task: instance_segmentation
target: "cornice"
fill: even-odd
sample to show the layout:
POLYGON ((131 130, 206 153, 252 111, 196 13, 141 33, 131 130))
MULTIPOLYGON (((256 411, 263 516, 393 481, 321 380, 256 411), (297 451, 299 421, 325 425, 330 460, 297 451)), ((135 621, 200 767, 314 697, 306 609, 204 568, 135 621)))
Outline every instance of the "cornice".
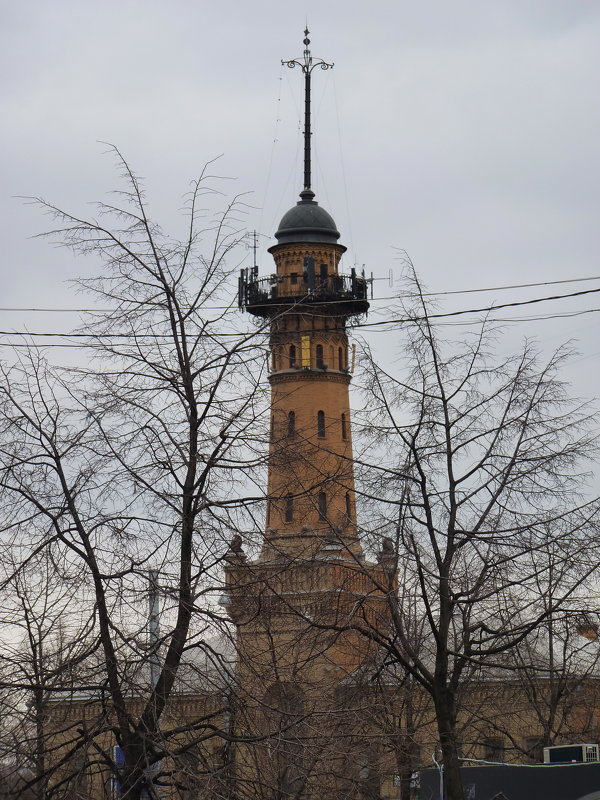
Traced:
POLYGON ((300 369, 295 371, 289 371, 273 373, 267 377, 272 386, 288 382, 307 382, 305 381, 333 382, 348 386, 351 381, 351 375, 333 371, 325 371, 313 369, 300 369))
POLYGON ((267 249, 273 255, 286 255, 300 257, 305 256, 308 252, 337 253, 341 256, 347 249, 344 245, 338 243, 322 242, 324 243, 312 242, 287 242, 289 243, 276 244, 267 249))

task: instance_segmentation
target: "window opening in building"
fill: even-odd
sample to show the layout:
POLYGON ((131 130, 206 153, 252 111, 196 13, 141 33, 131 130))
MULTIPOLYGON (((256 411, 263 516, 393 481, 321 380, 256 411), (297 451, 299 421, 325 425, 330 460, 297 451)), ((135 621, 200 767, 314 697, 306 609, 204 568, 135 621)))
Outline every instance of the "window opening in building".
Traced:
POLYGON ((317 415, 317 433, 318 437, 323 438, 325 437, 325 416, 324 411, 320 410, 317 415))
POLYGON ((534 737, 527 737, 524 742, 525 748, 527 755, 531 761, 539 763, 543 762, 543 746, 541 736, 536 736, 534 737))
POLYGON ((346 440, 347 438, 347 427, 346 414, 342 412, 341 417, 341 431, 342 439, 346 440))
POLYGON ((321 264, 320 267, 320 277, 321 285, 326 288, 328 276, 328 269, 327 264, 321 264))
POLYGON ((288 494, 285 501, 285 522, 292 522, 294 513, 294 499, 292 495, 288 494))
POLYGON ((351 518, 351 502, 350 493, 347 492, 345 496, 345 498, 346 514, 348 518, 351 518))
POLYGON ((276 355, 274 351, 273 350, 272 357, 272 370, 275 371, 276 369, 277 364, 276 363, 276 355))
POLYGON ((289 354, 290 368, 292 368, 296 366, 296 349, 295 345, 290 345, 289 350, 289 354))
POLYGON ((325 492, 319 492, 318 497, 318 507, 319 519, 326 520, 327 516, 327 498, 325 492))
POLYGON ((298 282, 298 273, 294 272, 290 274, 290 282, 292 285, 296 285, 298 282))
POLYGON ((490 761, 503 762, 505 754, 504 741, 499 738, 488 738, 484 740, 484 759, 490 761))
POLYGON ((324 365, 323 352, 323 347, 320 343, 316 347, 316 365, 318 369, 323 369, 324 365))
POLYGON ((343 354, 343 350, 341 346, 338 349, 338 357, 339 369, 341 372, 344 368, 343 354))
POLYGON ((301 335, 301 362, 300 366, 308 369, 311 365, 311 339, 309 335, 301 335))
POLYGON ((288 412, 288 436, 291 437, 295 435, 295 425, 296 421, 295 418, 295 413, 293 410, 288 412))

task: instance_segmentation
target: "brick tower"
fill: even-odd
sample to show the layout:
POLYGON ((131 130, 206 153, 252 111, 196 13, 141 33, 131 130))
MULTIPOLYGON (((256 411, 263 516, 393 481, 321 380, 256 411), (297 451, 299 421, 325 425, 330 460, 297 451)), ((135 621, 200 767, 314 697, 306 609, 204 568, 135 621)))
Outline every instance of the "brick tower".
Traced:
POLYGON ((273 756, 273 739, 238 749, 238 778, 255 786, 249 795, 310 797, 323 789, 324 774, 329 775, 329 789, 335 794, 340 783, 331 776, 349 772, 342 762, 350 755, 330 754, 323 738, 331 741, 330 724, 324 722, 340 704, 340 687, 349 686, 376 655, 376 646, 358 629, 387 630, 386 592, 393 590, 395 580, 382 552, 377 563, 366 562, 357 531, 349 390, 351 367, 346 322, 368 311, 367 281, 353 269, 342 275, 339 262, 345 250, 333 218, 315 201, 310 179, 310 79, 313 68, 332 66, 312 57, 305 37, 304 59, 286 63, 300 66, 305 76, 305 184, 298 203, 283 216, 270 251, 275 261, 275 274, 259 279, 257 267, 242 272, 239 287, 239 305, 249 313, 270 321, 270 359, 271 411, 266 525, 261 553, 255 560, 247 559, 240 536, 235 538, 227 555, 226 582, 229 613, 236 627, 237 644, 238 732, 244 736, 279 729, 277 754, 273 756))

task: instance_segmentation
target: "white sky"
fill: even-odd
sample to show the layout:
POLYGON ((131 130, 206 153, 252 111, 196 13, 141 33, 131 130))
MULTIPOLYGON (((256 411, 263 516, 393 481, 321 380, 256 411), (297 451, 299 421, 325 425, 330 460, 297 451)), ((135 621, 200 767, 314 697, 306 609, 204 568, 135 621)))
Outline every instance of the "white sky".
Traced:
MULTIPOLYGON (((45 229, 47 220, 13 196, 38 194, 76 213, 117 185, 117 175, 99 140, 115 143, 147 182, 151 210, 167 231, 179 231, 181 197, 205 161, 222 153, 218 171, 237 180, 228 184, 233 192, 251 192, 247 228, 259 228, 268 247, 280 216, 295 203, 301 187, 301 74, 281 67, 280 59, 301 56, 303 28, 308 17, 314 55, 336 63, 334 70, 314 74, 315 186, 318 200, 333 216, 349 250, 345 265, 359 264, 377 276, 376 295, 390 297, 389 270, 394 271, 397 290, 400 270, 394 248, 406 249, 430 290, 441 291, 599 276, 600 54, 600 4, 595 0, 423 0, 419 4, 398 0, 304 0, 294 3, 230 0, 208 2, 139 0, 33 0, 27 3, 0 2, 1 120, 3 249, 1 306, 80 306, 65 280, 95 269, 30 236, 45 229)), ((581 356, 568 373, 579 395, 600 395, 599 312, 568 319, 515 324, 509 339, 534 336, 550 349, 568 338, 577 338, 581 356)), ((599 281, 457 296, 442 301, 447 311, 600 287, 599 281)), ((74 314, 47 315, 0 311, 0 330, 67 330, 77 321, 74 314)), ((600 308, 600 293, 507 312, 504 317, 600 308)), ((393 347, 390 333, 373 336, 381 350, 393 347)), ((264 251, 259 260, 263 275, 272 272, 270 256, 264 251)))

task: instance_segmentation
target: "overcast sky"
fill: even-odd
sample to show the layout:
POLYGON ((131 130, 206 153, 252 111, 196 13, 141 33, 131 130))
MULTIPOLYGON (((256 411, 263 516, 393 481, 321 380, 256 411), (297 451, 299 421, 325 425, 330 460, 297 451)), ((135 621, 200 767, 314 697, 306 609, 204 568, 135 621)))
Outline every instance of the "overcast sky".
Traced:
MULTIPOLYGON (((407 251, 428 288, 438 292, 599 276, 600 58, 600 4, 595 0, 423 0, 418 4, 395 0, 306 0, 295 2, 104 0, 3 2, 0 26, 3 256, 2 307, 80 305, 64 281, 93 269, 32 236, 48 224, 39 213, 13 196, 39 194, 76 213, 118 184, 112 161, 99 141, 114 142, 146 181, 152 211, 167 230, 179 231, 181 197, 206 160, 223 154, 218 166, 232 193, 249 192, 248 229, 258 228, 266 250, 282 214, 296 202, 301 186, 301 129, 302 83, 299 71, 281 68, 280 60, 301 56, 303 29, 308 18, 314 55, 336 63, 334 70, 314 74, 315 175, 316 198, 334 217, 348 250, 345 266, 362 265, 376 276, 377 310, 399 289, 398 249, 407 251)), ((599 312, 570 318, 514 323, 510 337, 535 336, 549 349, 574 336, 582 353, 569 372, 578 394, 599 396, 599 312)), ((443 298, 444 309, 469 308, 600 287, 600 280, 443 298)), ((69 330, 75 315, 46 315, 1 311, 0 330, 69 330)), ((564 300, 502 313, 514 317, 600 308, 600 293, 564 300)), ((264 275, 272 271, 270 256, 265 251, 258 260, 264 275)))

